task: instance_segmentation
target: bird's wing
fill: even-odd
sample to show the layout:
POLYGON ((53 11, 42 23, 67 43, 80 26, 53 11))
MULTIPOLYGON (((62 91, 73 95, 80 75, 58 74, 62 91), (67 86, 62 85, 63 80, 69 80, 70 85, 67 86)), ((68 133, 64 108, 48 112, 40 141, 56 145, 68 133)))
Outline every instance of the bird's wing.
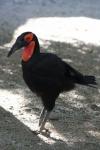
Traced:
POLYGON ((52 89, 56 88, 60 88, 62 84, 64 81, 64 74, 65 68, 62 62, 62 60, 55 55, 51 55, 47 54, 46 57, 42 55, 43 56, 39 58, 37 62, 36 61, 34 67, 32 67, 32 76, 37 87, 41 88, 45 87, 43 88, 52 88, 52 89))

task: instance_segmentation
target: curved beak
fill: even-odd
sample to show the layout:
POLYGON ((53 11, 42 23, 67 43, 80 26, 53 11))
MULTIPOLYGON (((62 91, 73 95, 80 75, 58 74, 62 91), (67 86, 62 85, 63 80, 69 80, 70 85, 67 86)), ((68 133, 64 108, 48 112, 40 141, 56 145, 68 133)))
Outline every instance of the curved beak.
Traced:
POLYGON ((15 52, 19 49, 23 47, 22 43, 18 41, 16 41, 8 53, 7 57, 9 57, 15 52))
POLYGON ((10 57, 18 48, 16 42, 12 47, 8 53, 7 57, 10 57))

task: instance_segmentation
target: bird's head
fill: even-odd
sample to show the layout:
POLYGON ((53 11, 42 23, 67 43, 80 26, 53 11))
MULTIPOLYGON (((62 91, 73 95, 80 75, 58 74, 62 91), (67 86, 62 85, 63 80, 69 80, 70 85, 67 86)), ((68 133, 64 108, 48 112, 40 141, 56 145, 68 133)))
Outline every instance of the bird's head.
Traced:
POLYGON ((16 51, 22 48, 24 48, 22 54, 22 60, 24 61, 28 61, 36 51, 39 51, 39 45, 38 40, 36 36, 36 35, 31 32, 25 32, 23 33, 18 37, 13 45, 10 50, 8 54, 8 58, 9 57, 16 51))

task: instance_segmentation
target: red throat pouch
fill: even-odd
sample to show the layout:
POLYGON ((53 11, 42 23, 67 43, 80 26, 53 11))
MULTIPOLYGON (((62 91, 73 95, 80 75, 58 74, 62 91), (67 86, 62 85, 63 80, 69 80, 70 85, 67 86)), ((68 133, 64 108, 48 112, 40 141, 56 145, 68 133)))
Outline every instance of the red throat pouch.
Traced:
POLYGON ((30 59, 34 52, 35 46, 35 42, 33 40, 29 45, 25 47, 22 53, 22 60, 26 62, 30 59))

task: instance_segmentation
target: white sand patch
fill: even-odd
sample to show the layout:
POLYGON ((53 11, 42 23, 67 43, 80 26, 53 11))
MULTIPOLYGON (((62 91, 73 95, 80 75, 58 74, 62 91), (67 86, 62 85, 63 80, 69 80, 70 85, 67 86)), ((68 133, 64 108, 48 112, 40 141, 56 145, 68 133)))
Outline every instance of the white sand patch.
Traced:
POLYGON ((46 18, 47 17, 43 18, 36 18, 38 19, 31 18, 33 19, 28 19, 25 24, 19 27, 18 27, 14 33, 14 39, 19 35, 24 32, 27 31, 31 31, 35 33, 40 39, 44 40, 43 43, 44 45, 45 41, 46 40, 50 40, 64 42, 77 43, 75 42, 80 41, 86 43, 86 44, 91 43, 95 45, 100 45, 100 20, 98 19, 93 19, 85 17, 52 17, 46 18))
POLYGON ((30 113, 26 112, 23 108, 25 108, 25 100, 23 90, 16 89, 17 93, 11 91, 5 90, 0 89, 0 95, 1 99, 0 102, 0 106, 2 106, 5 110, 9 111, 15 116, 22 122, 28 126, 33 129, 37 124, 38 119, 35 118, 37 118, 35 114, 32 111, 32 114, 30 110, 30 113))

